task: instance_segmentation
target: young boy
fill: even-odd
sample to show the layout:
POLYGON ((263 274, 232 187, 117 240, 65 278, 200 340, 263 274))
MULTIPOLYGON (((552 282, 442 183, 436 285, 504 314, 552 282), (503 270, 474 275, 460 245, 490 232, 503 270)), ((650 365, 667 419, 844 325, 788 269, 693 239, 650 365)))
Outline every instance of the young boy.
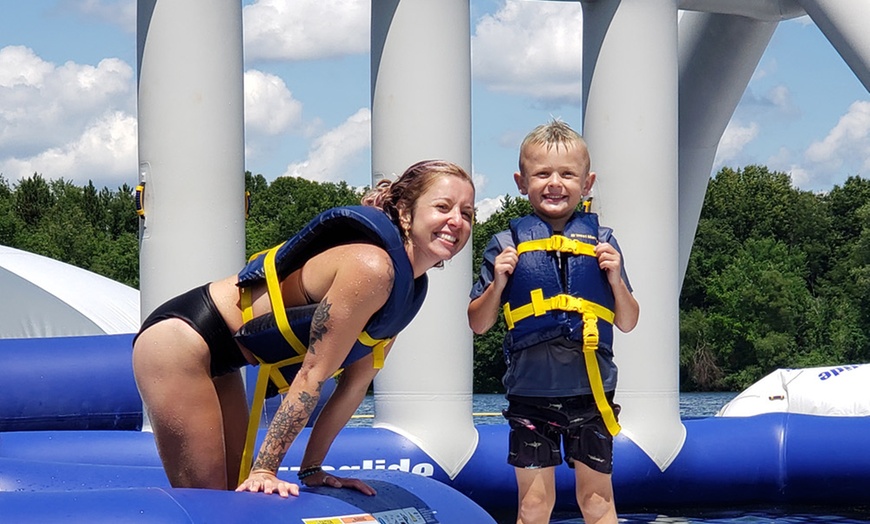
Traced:
POLYGON ((548 523, 555 503, 555 466, 561 464, 560 441, 569 466, 575 470, 577 501, 586 523, 617 523, 611 480, 613 437, 620 429, 615 419, 620 407, 612 402, 617 380, 612 349, 612 325, 627 333, 635 327, 640 312, 623 267, 621 253, 610 228, 599 227, 596 215, 577 207, 589 194, 597 175, 590 171, 590 159, 584 139, 565 123, 555 119, 532 130, 520 146, 519 171, 513 175, 520 193, 527 196, 535 213, 512 221, 510 229, 494 235, 486 249, 479 279, 472 289, 468 313, 470 326, 477 335, 488 331, 498 319, 499 309, 503 307, 508 333, 503 344, 508 368, 503 380, 510 405, 504 414, 510 425, 508 462, 515 467, 518 489, 518 524, 548 523))

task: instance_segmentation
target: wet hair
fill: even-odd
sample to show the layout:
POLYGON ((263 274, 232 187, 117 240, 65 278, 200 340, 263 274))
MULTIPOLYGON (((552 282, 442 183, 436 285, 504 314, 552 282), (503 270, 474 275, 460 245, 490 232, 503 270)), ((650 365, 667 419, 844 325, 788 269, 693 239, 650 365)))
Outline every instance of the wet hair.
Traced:
POLYGON ((407 240, 407 233, 400 223, 400 210, 405 209, 413 211, 417 201, 434 183, 438 179, 444 176, 454 176, 468 182, 473 187, 472 179, 463 168, 454 163, 443 160, 425 160, 412 165, 395 181, 384 179, 380 181, 362 197, 362 204, 379 208, 385 211, 390 217, 392 221, 398 225, 404 240, 407 240))
POLYGON ((529 145, 544 145, 548 150, 555 147, 558 152, 560 147, 566 148, 573 147, 581 148, 588 151, 586 143, 582 136, 578 133, 565 122, 558 119, 554 119, 549 122, 535 127, 525 138, 520 146, 519 165, 520 171, 523 172, 523 153, 529 145))

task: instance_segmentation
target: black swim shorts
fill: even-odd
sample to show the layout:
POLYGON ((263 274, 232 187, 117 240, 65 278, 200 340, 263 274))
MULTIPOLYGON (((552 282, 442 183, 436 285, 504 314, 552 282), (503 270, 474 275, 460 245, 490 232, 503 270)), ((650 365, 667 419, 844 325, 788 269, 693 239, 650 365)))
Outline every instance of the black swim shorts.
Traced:
POLYGON ((205 284, 169 300, 154 310, 146 319, 139 330, 139 334, 149 327, 163 320, 174 318, 181 319, 193 328, 204 340, 209 348, 211 356, 210 369, 212 378, 224 375, 239 369, 248 363, 234 339, 232 334, 223 319, 208 291, 209 284, 205 284))
MULTIPOLYGON (((607 474, 612 474, 613 439, 606 427, 592 395, 584 395, 572 397, 527 397, 508 395, 509 406, 503 413, 510 426, 508 463, 519 468, 540 468, 557 466, 563 462, 560 446, 564 449, 564 455, 569 467, 574 467, 572 460, 576 460, 599 472, 607 474)), ((620 407, 612 402, 613 392, 607 392, 607 396, 616 415, 620 407)))

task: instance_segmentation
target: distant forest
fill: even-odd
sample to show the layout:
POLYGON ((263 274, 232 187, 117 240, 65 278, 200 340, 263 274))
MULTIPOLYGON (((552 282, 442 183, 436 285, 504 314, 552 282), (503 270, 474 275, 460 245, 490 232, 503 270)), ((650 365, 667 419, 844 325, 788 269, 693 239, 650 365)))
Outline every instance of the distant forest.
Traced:
MULTIPOLYGON (((759 166, 748 166, 741 170, 723 169, 710 179, 680 299, 680 374, 682 391, 737 391, 779 367, 809 367, 870 361, 870 180, 854 176, 823 194, 794 189, 788 175, 759 166)), ((90 183, 83 187, 35 174, 12 185, 0 175, 0 244, 48 256, 138 288, 138 223, 131 186, 97 189, 90 183)), ((246 228, 246 248, 248 255, 284 241, 320 211, 335 206, 359 203, 360 192, 343 183, 320 183, 284 176, 270 183, 261 175, 245 174, 246 186, 252 197, 246 228)), ((474 392, 481 393, 503 392, 500 382, 504 367, 500 345, 506 329, 501 321, 488 334, 474 337, 474 392)), ((510 219, 530 212, 527 200, 509 197, 500 211, 475 226, 473 241, 474 272, 479 266, 483 250, 491 235, 506 228, 510 219)))

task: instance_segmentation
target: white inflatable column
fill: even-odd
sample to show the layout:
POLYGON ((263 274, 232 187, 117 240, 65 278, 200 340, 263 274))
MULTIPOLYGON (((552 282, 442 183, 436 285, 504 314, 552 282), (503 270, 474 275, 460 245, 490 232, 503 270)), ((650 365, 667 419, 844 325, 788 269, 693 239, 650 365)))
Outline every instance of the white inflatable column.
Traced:
POLYGON ((236 0, 138 0, 138 120, 140 183, 144 182, 144 218, 140 220, 140 272, 141 314, 143 319, 165 300, 181 292, 237 271, 244 261, 244 163, 242 31, 241 4, 236 0))
POLYGON ((740 16, 693 12, 684 12, 679 23, 679 279, 681 287, 686 270, 716 152, 722 136, 747 85, 779 21, 766 21, 740 16))
POLYGON ((685 439, 685 429, 680 421, 678 380, 679 360, 679 326, 677 134, 677 0, 602 0, 584 2, 583 46, 584 132, 590 151, 593 171, 598 173, 595 192, 602 223, 613 227, 625 256, 628 273, 641 308, 639 325, 628 336, 616 331, 615 353, 620 372, 616 399, 623 407, 620 417, 624 435, 637 444, 663 471, 677 456, 685 439))
POLYGON ((870 2, 862 1, 827 0, 798 0, 806 12, 822 31, 867 90, 870 91, 870 2))
MULTIPOLYGON (((383 176, 399 175, 411 164, 424 159, 443 159, 455 162, 471 173, 470 17, 468 0, 404 0, 372 3, 372 164, 375 182, 383 176)), ((433 458, 452 479, 475 451, 478 436, 472 422, 472 334, 467 323, 466 310, 471 280, 471 245, 470 241, 465 249, 442 269, 431 269, 428 296, 418 316, 400 335, 375 383, 375 427, 388 428, 407 437, 433 458)))

